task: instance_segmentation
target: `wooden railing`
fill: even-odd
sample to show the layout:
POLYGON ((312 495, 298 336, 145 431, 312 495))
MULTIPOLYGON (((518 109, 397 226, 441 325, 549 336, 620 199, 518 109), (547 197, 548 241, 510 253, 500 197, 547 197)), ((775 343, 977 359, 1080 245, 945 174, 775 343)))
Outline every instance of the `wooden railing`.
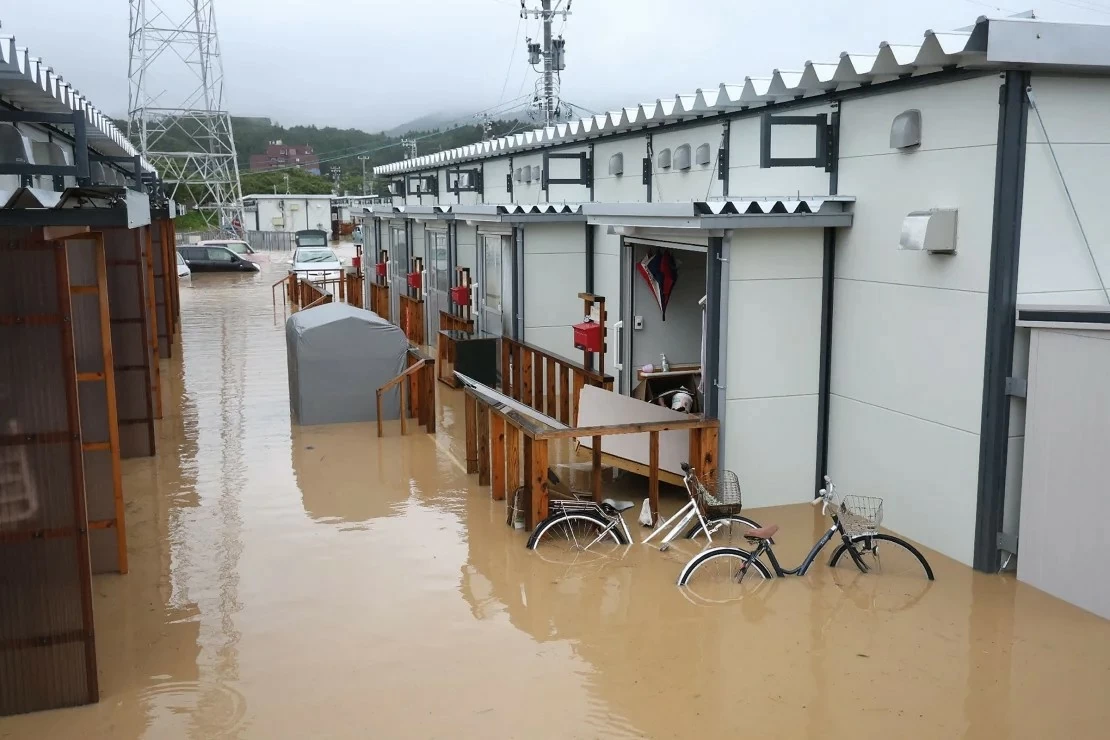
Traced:
POLYGON ((439 314, 439 330, 460 331, 469 333, 473 333, 475 329, 474 320, 471 318, 465 318, 450 312, 441 310, 439 314))
POLYGON ((377 432, 379 437, 384 436, 383 421, 383 395, 397 386, 400 390, 400 417, 401 435, 407 434, 407 419, 410 413, 429 434, 435 433, 435 361, 414 350, 409 350, 409 366, 399 375, 376 390, 377 432))
POLYGON ((272 300, 275 307, 277 291, 280 285, 283 297, 283 307, 290 305, 296 310, 301 310, 315 306, 333 302, 334 300, 345 301, 356 307, 362 308, 362 288, 364 277, 357 273, 344 274, 339 277, 322 280, 310 280, 291 271, 287 276, 272 284, 272 300))
POLYGON ((564 424, 573 425, 577 417, 577 403, 581 387, 588 385, 610 390, 614 387, 614 377, 588 369, 580 364, 525 343, 502 337, 501 343, 502 393, 546 415, 557 419, 564 424))
POLYGON ((694 418, 683 420, 575 428, 554 428, 540 424, 517 411, 501 406, 473 388, 465 387, 466 468, 468 473, 477 473, 479 485, 490 485, 492 499, 501 500, 522 485, 526 529, 531 529, 546 517, 548 512, 548 486, 549 442, 567 439, 591 438, 591 490, 595 501, 602 501, 602 438, 607 435, 648 434, 649 465, 648 470, 650 504, 654 521, 659 520, 659 436, 661 432, 685 430, 689 432, 689 461, 703 480, 715 474, 718 460, 719 421, 715 419, 694 418))
POLYGON ((400 319, 398 323, 411 343, 418 346, 423 346, 427 345, 425 333, 425 304, 422 298, 416 298, 406 295, 400 295, 400 319))
POLYGON ((364 297, 363 293, 364 277, 361 273, 356 272, 344 274, 346 301, 351 305, 360 308, 364 308, 363 303, 364 297))

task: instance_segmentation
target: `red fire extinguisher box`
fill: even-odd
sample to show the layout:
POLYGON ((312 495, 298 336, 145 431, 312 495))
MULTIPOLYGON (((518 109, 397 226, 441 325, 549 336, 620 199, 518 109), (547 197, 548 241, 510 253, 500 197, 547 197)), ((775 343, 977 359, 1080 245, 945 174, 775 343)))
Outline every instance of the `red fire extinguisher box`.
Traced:
POLYGON ((375 274, 379 277, 384 278, 387 274, 387 264, 383 262, 375 263, 375 274))
POLYGON ((407 283, 409 287, 415 290, 420 290, 422 286, 421 273, 419 272, 412 272, 407 274, 407 283))
POLYGON ((599 324, 591 321, 587 321, 573 326, 573 333, 574 345, 576 349, 582 350, 595 353, 599 353, 603 351, 603 327, 599 324))
POLYGON ((450 296, 453 303, 460 306, 465 306, 470 304, 470 288, 466 285, 461 285, 450 288, 450 296))

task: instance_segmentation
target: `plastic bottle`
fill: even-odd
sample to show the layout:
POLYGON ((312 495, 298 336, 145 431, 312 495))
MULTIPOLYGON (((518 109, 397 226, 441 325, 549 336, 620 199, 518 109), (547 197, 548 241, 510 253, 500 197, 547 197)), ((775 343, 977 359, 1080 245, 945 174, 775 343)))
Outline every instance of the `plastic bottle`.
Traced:
POLYGON ((670 364, 665 354, 666 353, 661 353, 661 368, 662 372, 670 372, 671 368, 670 364))

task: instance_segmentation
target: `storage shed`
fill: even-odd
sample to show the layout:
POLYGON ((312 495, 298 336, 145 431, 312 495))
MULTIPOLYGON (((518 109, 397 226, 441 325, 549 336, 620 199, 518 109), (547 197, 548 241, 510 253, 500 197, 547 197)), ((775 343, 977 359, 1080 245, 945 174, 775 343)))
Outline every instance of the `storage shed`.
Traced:
MULTIPOLYGON (((291 413, 296 424, 308 425, 377 420, 374 390, 404 371, 409 344, 402 330, 372 312, 341 303, 330 303, 296 313, 288 319, 286 326, 291 413)), ((388 419, 399 418, 400 405, 398 392, 395 388, 383 398, 383 415, 388 419)))

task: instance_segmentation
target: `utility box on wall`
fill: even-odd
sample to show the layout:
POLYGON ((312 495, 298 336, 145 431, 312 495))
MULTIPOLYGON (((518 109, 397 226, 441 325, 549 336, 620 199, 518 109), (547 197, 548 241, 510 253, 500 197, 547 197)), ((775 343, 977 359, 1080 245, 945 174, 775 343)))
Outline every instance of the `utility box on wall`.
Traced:
POLYGON ((903 220, 899 244, 899 250, 918 251, 926 251, 937 254, 955 254, 957 235, 957 210, 953 208, 935 208, 927 210, 910 212, 903 220))

